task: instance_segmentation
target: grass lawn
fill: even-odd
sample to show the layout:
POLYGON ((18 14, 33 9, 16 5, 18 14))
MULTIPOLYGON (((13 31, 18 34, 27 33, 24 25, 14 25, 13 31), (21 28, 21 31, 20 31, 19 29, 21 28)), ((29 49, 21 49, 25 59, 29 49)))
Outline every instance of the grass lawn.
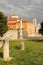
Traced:
MULTIPOLYGON (((43 65, 43 41, 32 41, 26 40, 24 41, 25 45, 25 50, 23 51, 19 50, 20 42, 22 41, 10 41, 9 46, 10 44, 10 55, 12 58, 12 60, 10 61, 4 61, 0 60, 0 64, 1 65, 43 65)), ((1 60, 2 54, 2 48, 0 48, 0 58, 1 60)), ((6 52, 7 52, 7 51, 6 50, 6 52)))

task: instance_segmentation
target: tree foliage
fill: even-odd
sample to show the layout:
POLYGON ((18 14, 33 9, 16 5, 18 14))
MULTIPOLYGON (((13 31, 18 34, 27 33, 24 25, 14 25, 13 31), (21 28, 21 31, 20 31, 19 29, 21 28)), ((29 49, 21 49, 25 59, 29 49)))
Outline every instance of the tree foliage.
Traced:
POLYGON ((0 12, 0 36, 4 36, 2 35, 8 30, 7 23, 7 16, 5 16, 3 12, 0 12))
POLYGON ((39 29, 39 33, 43 35, 43 20, 40 25, 41 25, 41 28, 39 29))

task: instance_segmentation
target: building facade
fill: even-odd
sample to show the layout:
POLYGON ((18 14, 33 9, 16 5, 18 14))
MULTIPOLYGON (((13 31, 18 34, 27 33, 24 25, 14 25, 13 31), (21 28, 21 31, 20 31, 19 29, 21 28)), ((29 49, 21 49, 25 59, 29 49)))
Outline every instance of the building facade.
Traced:
MULTIPOLYGON (((26 36, 24 37, 29 36, 34 36, 35 34, 35 30, 34 23, 32 22, 21 19, 20 18, 20 17, 15 14, 14 14, 12 15, 11 16, 8 20, 7 24, 9 29, 12 30, 18 30, 19 33, 20 31, 20 27, 22 26, 21 30, 22 28, 22 31, 23 36, 26 36), (22 22, 22 23, 19 22, 23 21, 22 22)), ((19 34, 18 35, 19 37, 19 34)))

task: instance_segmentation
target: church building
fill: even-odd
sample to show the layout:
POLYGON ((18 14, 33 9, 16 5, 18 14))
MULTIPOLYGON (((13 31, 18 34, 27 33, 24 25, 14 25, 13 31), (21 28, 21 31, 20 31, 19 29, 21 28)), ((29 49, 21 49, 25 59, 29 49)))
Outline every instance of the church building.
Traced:
POLYGON ((20 29, 22 29, 22 34, 24 37, 29 36, 34 36, 35 34, 35 24, 33 23, 36 23, 36 19, 32 19, 34 20, 32 22, 28 21, 25 20, 20 18, 20 17, 15 14, 14 14, 9 17, 11 18, 9 18, 7 23, 9 30, 17 30, 18 32, 18 36, 20 32, 20 29))

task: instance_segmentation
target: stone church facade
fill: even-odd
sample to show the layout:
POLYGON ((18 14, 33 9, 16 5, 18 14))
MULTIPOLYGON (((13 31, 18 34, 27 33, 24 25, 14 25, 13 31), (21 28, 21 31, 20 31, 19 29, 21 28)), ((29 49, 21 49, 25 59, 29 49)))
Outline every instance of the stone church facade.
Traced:
MULTIPOLYGON (((11 18, 9 18, 7 23, 9 30, 17 30, 18 34, 18 39, 20 36, 20 27, 22 29, 22 33, 23 37, 27 38, 29 36, 34 36, 36 32, 35 29, 35 20, 36 22, 35 18, 33 22, 32 20, 32 22, 21 19, 20 17, 15 14, 14 14, 9 17, 11 18), (23 21, 22 22, 22 23, 19 22, 23 21)), ((16 33, 15 32, 15 34, 16 34, 16 33)))

